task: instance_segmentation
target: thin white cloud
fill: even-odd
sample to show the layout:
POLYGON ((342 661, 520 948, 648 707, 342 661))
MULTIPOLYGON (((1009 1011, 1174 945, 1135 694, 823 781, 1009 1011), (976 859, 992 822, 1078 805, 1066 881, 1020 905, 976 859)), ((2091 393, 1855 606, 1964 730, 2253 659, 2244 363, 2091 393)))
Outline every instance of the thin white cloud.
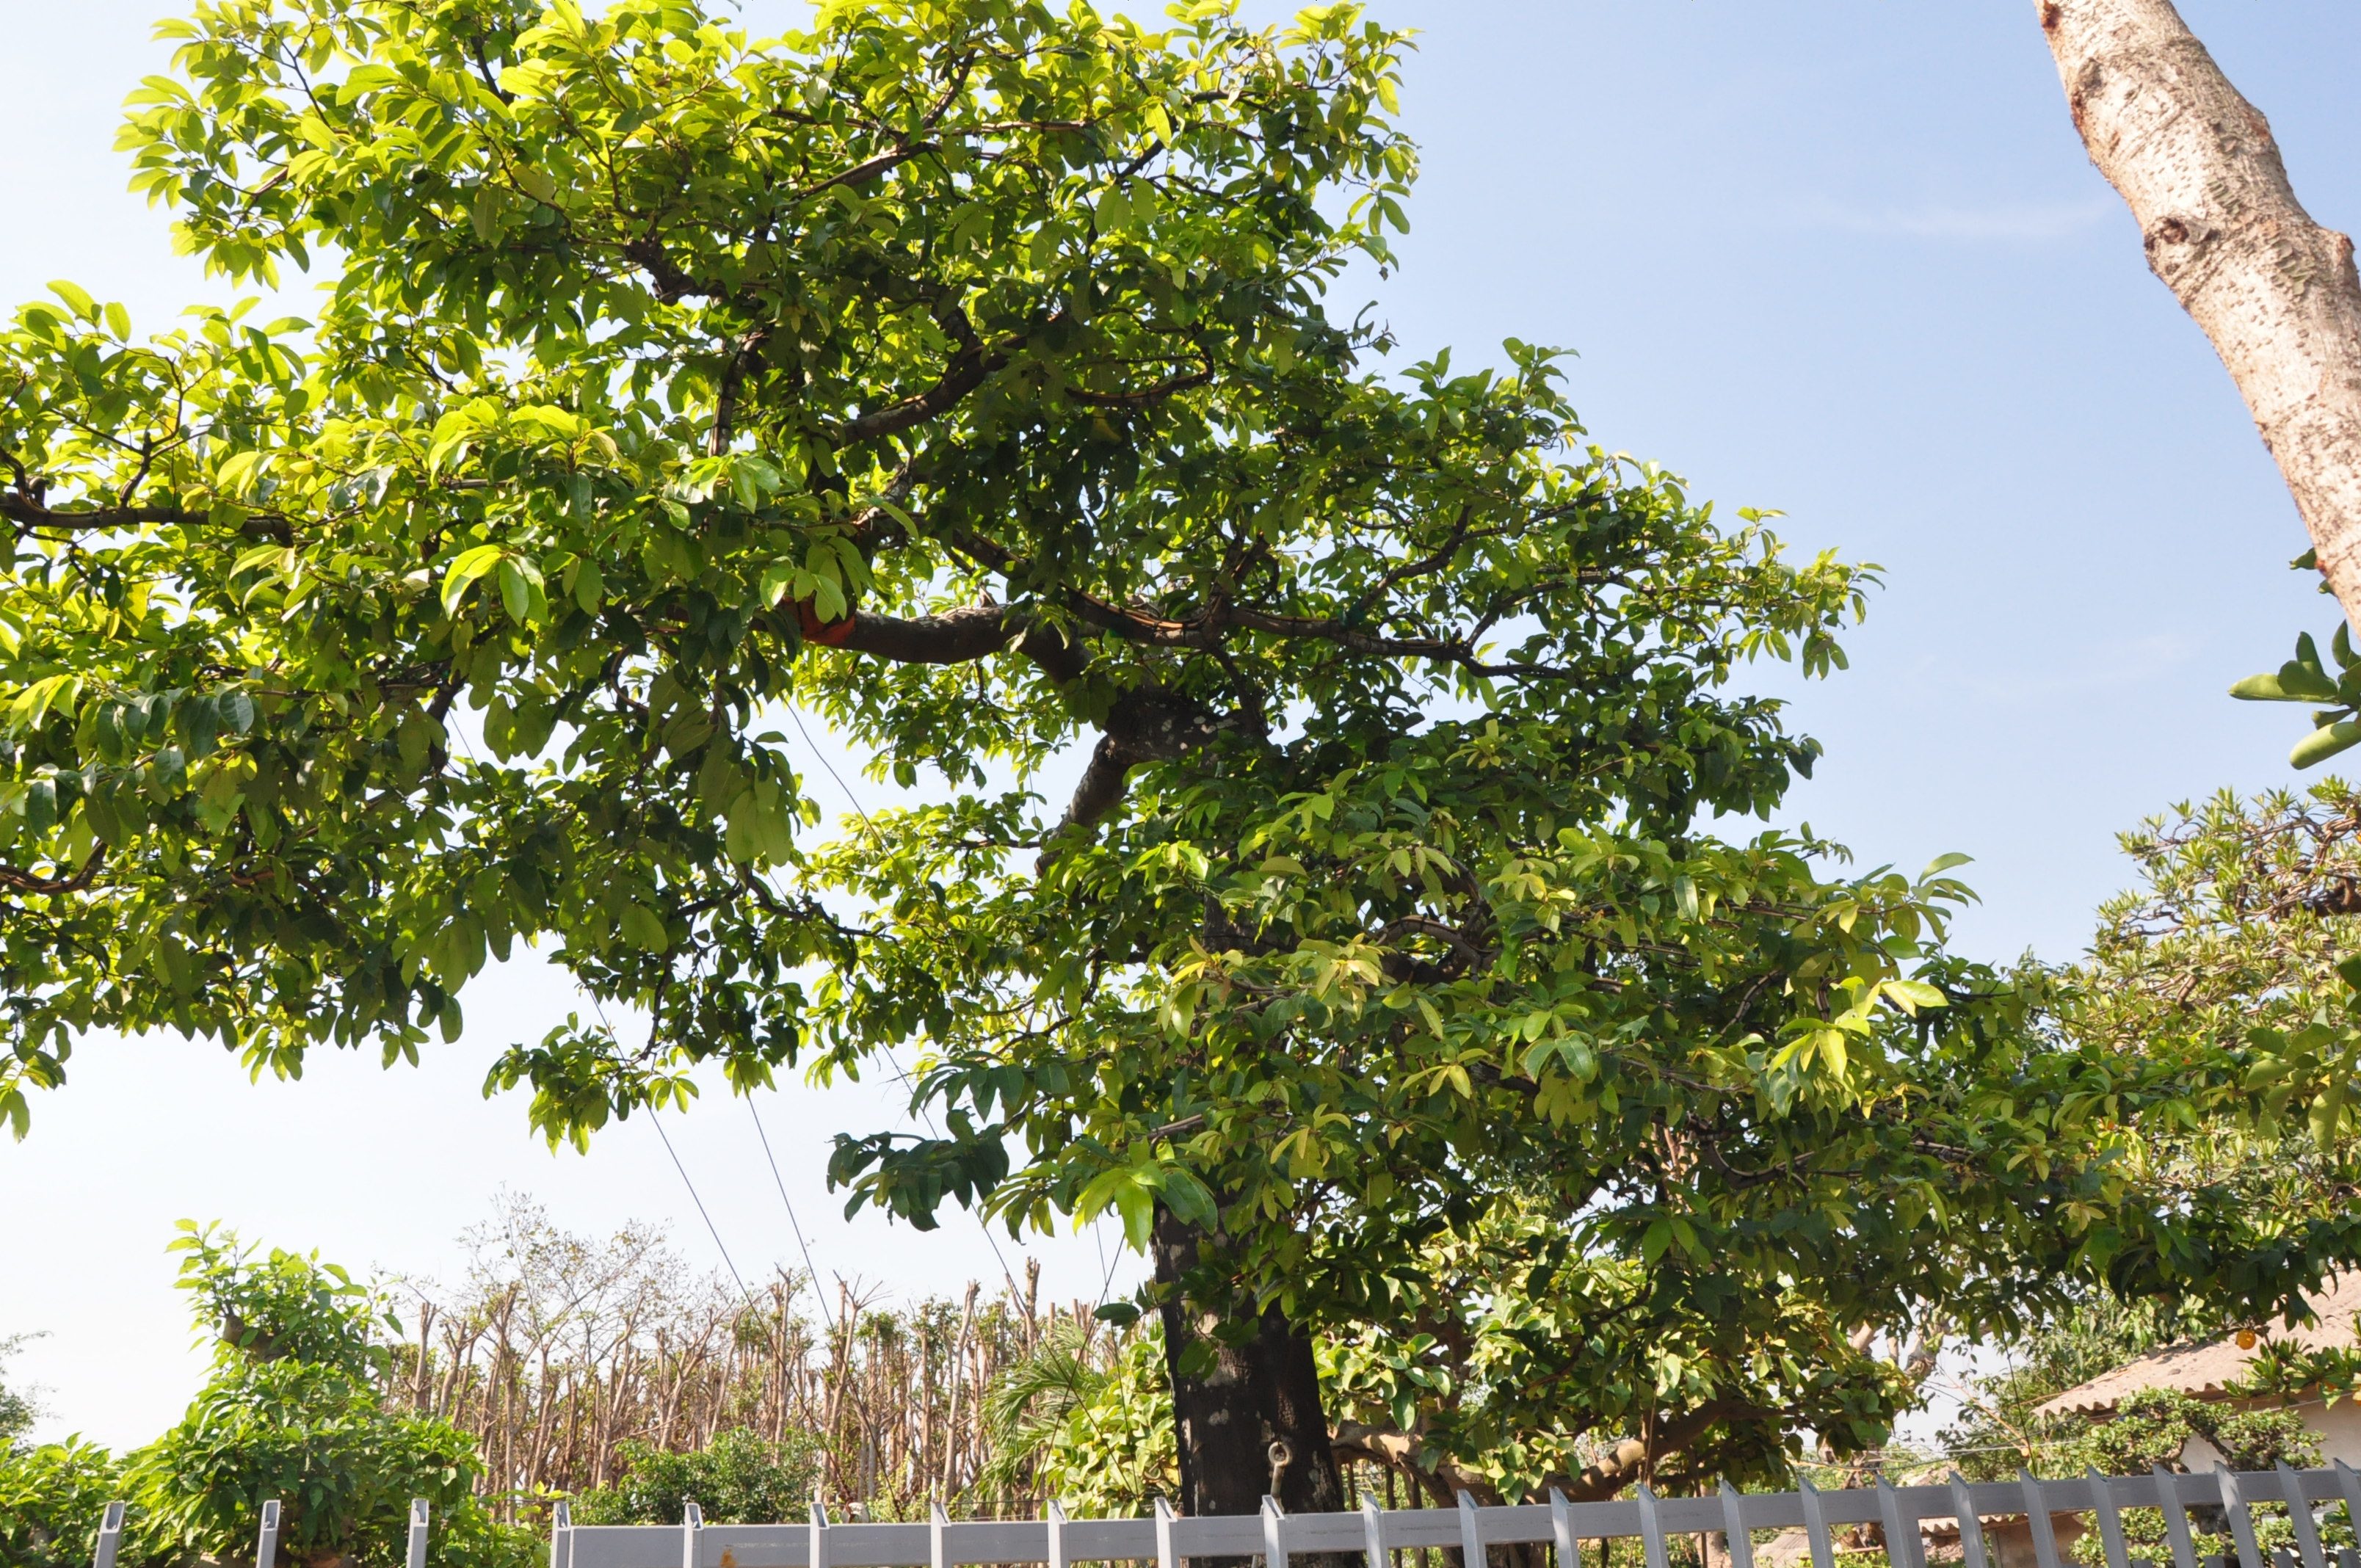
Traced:
POLYGON ((2159 633, 2125 639, 2110 639, 2087 650, 2084 656, 2068 667, 2039 671, 1995 664, 1978 667, 1953 665, 1949 672, 1959 689, 1980 700, 2000 703, 2016 703, 2083 692, 2130 690, 2190 664, 2201 650, 2201 640, 2182 633, 2159 633))
POLYGON ((2104 220, 2117 208, 2111 200, 2096 196, 2075 202, 2011 203, 1975 206, 1937 203, 1872 208, 1822 200, 1799 204, 1794 214, 1803 226, 1916 238, 2037 243, 2069 237, 2087 231, 2104 220))

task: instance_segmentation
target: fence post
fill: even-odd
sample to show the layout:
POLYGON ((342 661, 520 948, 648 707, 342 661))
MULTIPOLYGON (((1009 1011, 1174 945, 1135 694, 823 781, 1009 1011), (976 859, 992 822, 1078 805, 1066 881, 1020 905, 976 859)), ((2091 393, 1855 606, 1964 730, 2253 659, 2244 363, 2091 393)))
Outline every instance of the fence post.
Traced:
POLYGON ((95 1545, 93 1568, 115 1568, 127 1505, 122 1501, 111 1501, 105 1507, 95 1545))
POLYGON ((829 1521, 819 1496, 815 1493, 810 1510, 808 1568, 831 1568, 829 1560, 831 1545, 829 1536, 829 1521))
POLYGON ((2235 1547, 2243 1568, 2267 1568, 2256 1539, 2251 1516, 2236 1473, 2217 1463, 2215 1475, 2224 1508, 2229 1518, 2235 1547))
POLYGON ((2334 1462, 2333 1466, 2340 1490, 2348 1508, 2348 1526, 2356 1533, 2356 1541, 2361 1541, 2361 1474, 2356 1474, 2347 1463, 2341 1458, 2334 1462))
POLYGON ((2175 1475, 2160 1462, 2152 1470, 2159 1496, 2159 1508, 2164 1518, 2169 1541, 2177 1568, 2198 1568, 2194 1547, 2183 1501, 2180 1497, 2175 1475))
MULTIPOLYGON (((1557 1568, 1580 1568, 1577 1545, 1572 1532, 1569 1501, 1558 1488, 1552 1487, 1549 1492, 1554 1540, 1557 1553, 1557 1568)), ((1741 1563, 1736 1568, 1752 1568, 1751 1563, 1741 1563)))
POLYGON ((1168 1498, 1159 1493, 1155 1499, 1154 1511, 1156 1532, 1158 1568, 1179 1568, 1179 1561, 1173 1540, 1174 1513, 1168 1498))
POLYGON ((683 1500, 682 1551, 682 1568, 697 1568, 698 1536, 703 1527, 701 1506, 696 1499, 685 1497, 683 1500))
POLYGON ((1462 1488, 1456 1495, 1463 1555, 1462 1568, 1487 1568, 1487 1556, 1482 1540, 1481 1520, 1471 1494, 1462 1488))
POLYGON ((2094 1496, 2094 1513, 2100 1531, 2108 1568, 2129 1568, 2128 1555, 2121 1524, 2120 1508, 2110 1482, 2093 1466, 2086 1466, 2086 1477, 2094 1496))
POLYGON ((2282 1459, 2276 1467, 2290 1512, 2290 1524, 2297 1540, 2300 1558, 2304 1568, 2326 1568, 2325 1557, 2310 1501, 2304 1497, 2301 1476, 2282 1459))
POLYGON ((550 1568, 570 1568, 572 1524, 569 1501, 561 1497, 555 1504, 553 1509, 550 1568))
POLYGON ((410 1508, 407 1550, 407 1568, 425 1568, 430 1512, 429 1501, 423 1498, 412 1498, 410 1508))
POLYGON ((1048 1568, 1068 1568, 1068 1558, 1065 1539, 1066 1514, 1059 1498, 1052 1497, 1047 1500, 1045 1514, 1045 1526, 1048 1568))
MULTIPOLYGON (((1889 1563, 1894 1568, 1922 1568, 1917 1521, 1914 1519, 1905 1519, 1900 1497, 1887 1477, 1881 1473, 1877 1482, 1882 1523, 1886 1538, 1886 1548, 1889 1563)), ((2111 1568, 2124 1568, 2118 1563, 2111 1568)))
POLYGON ((2039 1568, 2061 1568, 2049 1508, 2041 1484, 2027 1468, 2020 1468, 2020 1481, 2028 1519, 2028 1528, 2039 1568))
POLYGON ((1724 1477, 1719 1484, 1719 1496, 1724 1513, 1726 1547, 1731 1568, 1753 1568, 1750 1530, 1743 1517, 1742 1497, 1724 1477))
POLYGON ((1659 1510, 1659 1498, 1649 1485, 1642 1482, 1636 1488, 1640 1515, 1646 1568, 1670 1568, 1659 1510))
POLYGON ((1968 1482, 1959 1470, 1953 1468, 1949 1482, 1956 1521, 1961 1541, 1964 1568, 1990 1568, 1980 1519, 1968 1482))
POLYGON ((931 1504, 929 1521, 929 1568, 950 1568, 947 1541, 945 1532, 950 1520, 939 1498, 931 1504))
MULTIPOLYGON (((1388 1552, 1384 1544, 1382 1512, 1374 1496, 1364 1490, 1360 1510, 1363 1521, 1367 1568, 1390 1568, 1388 1552)), ((1563 1511, 1554 1503, 1554 1516, 1560 1522, 1561 1542, 1563 1542, 1563 1511)), ((1561 1555, 1561 1568, 1567 1568, 1561 1555)))
POLYGON ((276 1498, 266 1501, 262 1508, 257 1551, 257 1568, 274 1568, 280 1519, 280 1504, 276 1498))
POLYGON ((1262 1498, 1260 1515, 1268 1568, 1286 1568, 1287 1556, 1282 1537, 1283 1512, 1273 1495, 1266 1494, 1262 1498))
POLYGON ((1806 1476, 1798 1475, 1799 1497, 1815 1568, 1833 1568, 1832 1545, 1820 1492, 1806 1476))

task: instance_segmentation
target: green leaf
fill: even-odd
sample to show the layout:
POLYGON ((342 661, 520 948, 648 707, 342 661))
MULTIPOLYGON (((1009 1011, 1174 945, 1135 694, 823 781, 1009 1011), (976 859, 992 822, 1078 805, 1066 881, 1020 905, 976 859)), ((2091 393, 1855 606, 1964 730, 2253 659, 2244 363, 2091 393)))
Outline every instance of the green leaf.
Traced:
POLYGON ((2315 659, 2285 663, 2279 672, 2279 686, 2283 695, 2291 700, 2334 701, 2337 696, 2335 683, 2322 672, 2315 659))
POLYGON ((2297 769, 2308 768, 2345 751, 2361 740, 2361 721, 2343 719, 2316 730, 2297 743, 2290 754, 2290 762, 2297 769))
POLYGON ((1947 1005, 1948 999, 1940 989, 1927 982, 1905 980, 1887 980, 1881 984, 1883 992, 1902 1004, 1906 1011, 1914 1014, 1921 1009, 1939 1008, 1947 1005))
POLYGON ((585 614, 596 614, 602 601, 604 589, 603 576, 596 561, 585 560, 574 570, 571 590, 575 602, 585 614))
POLYGON ((1145 1186, 1135 1181, 1127 1181, 1117 1188, 1114 1196, 1114 1205, 1121 1218, 1126 1241, 1137 1251, 1147 1252, 1152 1234, 1155 1194, 1145 1186))
POLYGON ((444 738, 440 725, 422 707, 412 705, 406 707, 396 731, 397 751, 401 760, 405 776, 413 779, 419 776, 431 748, 441 743, 444 738))
POLYGON ((511 620, 521 626, 528 622, 532 600, 526 579, 513 558, 503 556, 497 562, 497 581, 503 606, 511 620))
POLYGON ((642 905, 633 902, 624 904, 620 911, 619 925, 627 941, 642 951, 660 953, 667 948, 669 942, 664 921, 657 915, 642 905))
POLYGON ((471 585, 501 564, 505 551, 500 545, 485 544, 467 549, 455 559, 445 574, 441 594, 441 603, 445 616, 456 617, 459 603, 471 585))
POLYGON ((1177 1218, 1186 1223, 1210 1229, 1219 1223, 1219 1209, 1212 1193, 1195 1175, 1183 1168, 1169 1166, 1164 1168, 1162 1199, 1177 1218))
POLYGON ((99 313, 93 297, 88 291, 69 280, 54 280, 48 286, 56 296, 66 303, 78 318, 95 323, 99 319, 99 313))

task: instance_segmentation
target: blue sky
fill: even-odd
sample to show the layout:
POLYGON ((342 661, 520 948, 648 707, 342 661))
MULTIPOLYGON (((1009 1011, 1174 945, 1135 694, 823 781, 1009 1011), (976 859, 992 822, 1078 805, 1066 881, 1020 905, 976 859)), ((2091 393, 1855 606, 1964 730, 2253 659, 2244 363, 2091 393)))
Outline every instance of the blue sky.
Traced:
MULTIPOLYGON (((2281 660, 2296 630, 2333 625, 2333 608, 2284 564, 2305 545, 2293 509, 2212 349, 2144 265, 2133 225, 2076 142, 2029 4, 1927 5, 1864 0, 1561 0, 1395 4, 1375 14, 1421 30, 1402 98, 1424 165, 1396 279, 1358 278, 1415 356, 1451 344, 1464 365, 1510 335, 1577 350, 1570 382, 1596 440, 1677 470, 1723 507, 1778 508, 1793 544, 1882 562, 1889 583, 1850 643, 1851 671, 1810 686, 1763 671, 1829 753, 1789 817, 1908 869, 1960 850, 1985 902, 1960 923, 1959 945, 1984 958, 2075 956, 2097 903, 2125 879, 2113 835, 2179 798, 2287 783, 2297 711, 2231 703, 2227 683, 2281 660)), ((549 1156, 528 1138, 521 1102, 477 1099, 484 1062, 509 1038, 539 1035, 574 1003, 548 974, 520 966, 469 994, 469 1036, 414 1071, 329 1057, 301 1084, 255 1086, 210 1047, 166 1040, 87 1044, 67 1091, 39 1102, 31 1142, 0 1150, 8 1238, 0 1253, 0 1333, 47 1330, 16 1368, 49 1387, 50 1431, 140 1442, 176 1414, 197 1374, 161 1249, 176 1217, 215 1218, 360 1266, 447 1271, 456 1236, 502 1183, 533 1192, 579 1230, 657 1219, 694 1263, 715 1263, 714 1244, 644 1122, 610 1130, 589 1158, 549 1156)), ((112 139, 121 97, 164 57, 145 37, 159 0, 0 0, 12 71, 0 104, 0 301, 70 277, 159 327, 180 303, 214 292, 170 250, 163 219, 126 194, 112 139)), ((2279 134, 2298 192, 2323 224, 2361 226, 2361 7, 2296 0, 2191 0, 2183 12, 2279 134)), ((787 1182, 822 1265, 908 1292, 997 1276, 1000 1261, 968 1223, 930 1236, 838 1221, 820 1176, 828 1133, 890 1116, 884 1090, 796 1087, 763 1102, 787 1182)), ((794 1248, 744 1109, 713 1094, 673 1135, 741 1272, 788 1260, 794 1248)), ((1096 1296, 1106 1255, 1088 1234, 1039 1247, 1055 1294, 1096 1296)), ((749 0, 757 28, 788 14, 775 0, 749 0)))

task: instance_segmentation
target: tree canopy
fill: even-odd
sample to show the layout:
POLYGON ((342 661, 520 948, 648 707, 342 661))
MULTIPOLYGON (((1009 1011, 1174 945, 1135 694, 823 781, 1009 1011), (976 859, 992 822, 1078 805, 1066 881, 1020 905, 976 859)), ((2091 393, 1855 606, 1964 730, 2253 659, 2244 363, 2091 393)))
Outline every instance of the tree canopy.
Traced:
MULTIPOLYGON (((316 325, 266 331, 220 313, 153 343, 71 287, 18 317, 0 428, 16 543, 8 592, 11 1086, 53 1081, 76 1034, 162 1026, 224 1038, 281 1072, 323 1040, 414 1052, 488 958, 544 935, 595 996, 640 1005, 655 1021, 650 1051, 552 1048, 518 1057, 548 1131, 573 1132, 676 1087, 674 1069, 718 1057, 745 1084, 789 1058, 805 1026, 796 966, 845 956, 852 934, 763 872, 793 863, 803 799, 766 729, 777 700, 818 697, 817 643, 867 671, 875 721, 915 758, 1035 761, 1082 727, 1104 724, 1115 753, 1076 812, 1104 814, 1127 762, 1246 721, 1145 675, 1162 652, 1211 640, 1145 605, 1159 586, 1268 572, 1308 537, 1305 488, 1335 445, 1312 429, 1298 461, 1264 438, 1359 397, 1344 367, 1378 334, 1328 323, 1317 290, 1351 255, 1376 252, 1411 154, 1378 120, 1395 39, 1334 10, 1282 40, 1208 8, 1172 36, 1010 4, 824 9, 812 33, 763 47, 683 5, 336 5, 206 6, 130 130, 142 185, 180 205, 182 239, 236 280, 321 251, 340 269, 316 325), (977 704, 888 666, 970 665, 1007 700, 977 704), (1323 216, 1321 192, 1358 199, 1351 218, 1323 216), (480 738, 453 736, 465 695, 480 738)), ((1357 607, 1289 583, 1233 590, 1238 639, 1378 659, 1480 664, 1475 648, 1400 625, 1437 566, 1357 607)))
POLYGON ((2238 1081, 2215 1057, 2077 1049, 2033 1025, 2037 990, 1942 951, 1957 863, 1844 874, 1834 845, 1762 828, 1819 749, 1734 678, 1757 658, 1828 673, 1874 570, 1784 554, 1757 513, 1720 521, 1668 473, 1589 444, 1547 352, 1511 341, 1497 368, 1385 367, 1389 333, 1326 302, 1351 264, 1388 270, 1414 155, 1390 123, 1400 37, 1334 5, 1267 31, 1200 4, 1162 30, 1008 0, 821 6, 807 31, 761 42, 675 0, 624 0, 588 16, 563 0, 225 0, 176 25, 177 74, 144 87, 125 140, 187 247, 240 284, 316 264, 329 280, 315 323, 208 310, 157 340, 68 283, 0 338, 0 511, 14 530, 0 620, 0 1105, 17 1125, 89 1032, 175 1028, 289 1075, 321 1044, 416 1057, 487 962, 535 940, 602 1006, 495 1063, 553 1142, 687 1095, 700 1069, 751 1090, 790 1063, 849 1071, 915 1042, 926 1137, 846 1135, 832 1176, 922 1226, 950 1199, 1037 1225, 1112 1210, 1154 1255, 1187 1493, 1198 1507, 1338 1501, 1310 1336, 1365 1330, 1395 1337, 1367 1376, 1423 1464, 1474 1459, 1554 1411, 1503 1484, 1559 1476, 1585 1442, 1632 1436, 1579 1484, 1612 1491, 1643 1465, 1771 1467, 1806 1422, 1840 1444, 1877 1442, 1896 1399, 1864 1336, 2015 1322, 2069 1277, 2277 1300, 2347 1244, 2333 1221, 2264 1256, 2239 1206, 2147 1185, 2117 1158, 2127 1120, 2238 1081), (940 802, 866 816, 822 842, 779 721, 805 706, 940 802), (1515 1397, 1480 1419, 1401 1391, 1492 1377, 1515 1397))
POLYGON ((2139 884, 2103 905, 2090 954, 2064 974, 2058 1025, 2082 1047, 2123 1058, 2137 1055, 2210 1060, 2244 1092, 2218 1102, 2166 1102, 2143 1124, 2125 1152, 2159 1189, 2211 1193, 2252 1211, 2258 1236, 2302 1258, 2361 1190, 2353 1132, 2361 1121, 2361 964, 2352 953, 2352 917, 2361 914, 2361 795, 2333 776, 2303 792, 2270 791, 2245 800, 2226 791, 2150 819, 2121 840, 2140 872, 2139 884))

